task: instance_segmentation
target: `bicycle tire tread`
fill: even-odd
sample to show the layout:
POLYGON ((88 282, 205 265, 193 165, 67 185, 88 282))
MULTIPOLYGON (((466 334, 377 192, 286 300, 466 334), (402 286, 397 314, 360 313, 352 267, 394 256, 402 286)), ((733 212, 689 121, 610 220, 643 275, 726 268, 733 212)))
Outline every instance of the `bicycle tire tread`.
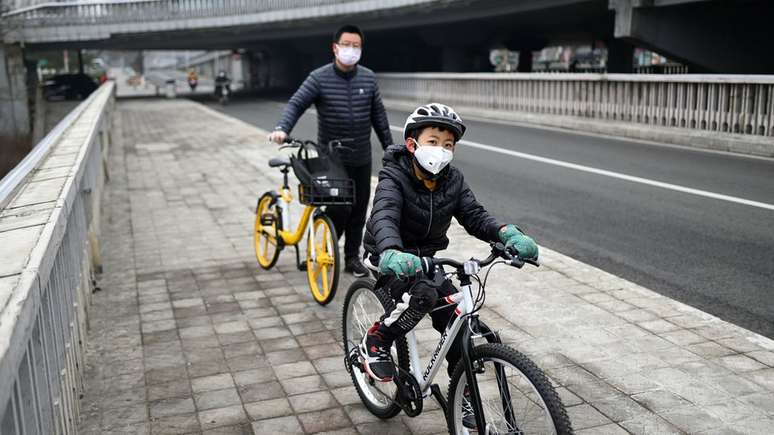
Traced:
MULTIPOLYGON (((552 384, 542 370, 524 354, 502 343, 486 343, 474 347, 472 351, 474 361, 480 358, 491 357, 507 361, 523 373, 534 386, 546 404, 555 426, 558 435, 570 435, 574 434, 570 420, 563 404, 552 384)), ((464 366, 461 360, 456 366, 450 380, 447 401, 449 408, 447 415, 447 424, 450 434, 454 429, 455 411, 457 407, 453 402, 457 384, 464 375, 464 366)))

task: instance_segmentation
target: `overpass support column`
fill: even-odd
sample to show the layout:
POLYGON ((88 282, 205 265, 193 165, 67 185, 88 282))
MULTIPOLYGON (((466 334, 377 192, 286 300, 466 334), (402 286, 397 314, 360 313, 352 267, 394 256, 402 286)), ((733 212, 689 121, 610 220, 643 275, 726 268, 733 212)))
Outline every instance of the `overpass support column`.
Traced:
POLYGON ((634 46, 623 40, 612 39, 607 42, 607 73, 633 73, 633 68, 634 46))
POLYGON ((26 72, 22 49, 17 45, 10 45, 0 44, 0 143, 5 138, 17 140, 25 138, 30 134, 30 127, 28 97, 26 86, 26 72))
POLYGON ((532 72, 533 64, 533 52, 530 48, 519 49, 519 57, 517 71, 520 72, 532 72))
POLYGON ((443 47, 441 53, 441 71, 446 72, 480 72, 489 70, 488 55, 487 48, 475 47, 443 47))
POLYGON ((467 65, 468 60, 466 58, 466 54, 464 49, 456 47, 442 47, 441 71, 446 72, 463 72, 468 70, 467 65))

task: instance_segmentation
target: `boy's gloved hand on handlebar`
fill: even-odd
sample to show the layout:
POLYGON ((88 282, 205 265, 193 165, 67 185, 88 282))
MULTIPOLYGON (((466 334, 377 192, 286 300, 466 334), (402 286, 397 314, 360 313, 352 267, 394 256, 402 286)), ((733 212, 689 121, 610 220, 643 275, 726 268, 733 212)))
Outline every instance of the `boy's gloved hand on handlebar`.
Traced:
POLYGON ((381 253, 379 264, 379 269, 380 273, 400 277, 413 277, 422 270, 420 257, 412 254, 399 251, 395 249, 388 249, 381 253))
POLYGON ((538 259, 538 246, 532 238, 523 234, 514 224, 509 224, 504 226, 499 230, 498 235, 501 240, 505 245, 506 249, 513 248, 518 252, 518 257, 523 260, 528 259, 538 259))

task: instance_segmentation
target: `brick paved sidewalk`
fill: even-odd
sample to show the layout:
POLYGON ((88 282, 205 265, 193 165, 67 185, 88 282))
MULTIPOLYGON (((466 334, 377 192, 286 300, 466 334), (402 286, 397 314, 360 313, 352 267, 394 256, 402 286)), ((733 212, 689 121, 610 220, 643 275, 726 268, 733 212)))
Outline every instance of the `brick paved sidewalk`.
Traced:
MULTIPOLYGON (((274 272, 262 271, 255 262, 252 245, 253 208, 258 194, 279 184, 279 177, 265 165, 277 148, 264 143, 264 132, 184 100, 121 101, 115 136, 120 139, 112 150, 102 236, 105 270, 91 310, 86 391, 83 400, 81 434, 248 434, 280 433, 419 434, 445 433, 443 414, 430 399, 423 414, 414 419, 402 415, 383 423, 364 410, 343 367, 339 328, 340 302, 351 278, 343 278, 336 301, 323 308, 312 301, 304 274, 295 270, 292 251, 283 253, 274 272)), ((543 248, 541 269, 495 269, 491 274, 484 320, 500 330, 505 340, 534 358, 558 386, 578 434, 650 433, 766 434, 774 425, 774 342, 549 250, 543 248)), ((486 255, 486 247, 454 226, 449 256, 486 255)), ((421 348, 426 351, 437 337, 424 322, 418 334, 421 348)))

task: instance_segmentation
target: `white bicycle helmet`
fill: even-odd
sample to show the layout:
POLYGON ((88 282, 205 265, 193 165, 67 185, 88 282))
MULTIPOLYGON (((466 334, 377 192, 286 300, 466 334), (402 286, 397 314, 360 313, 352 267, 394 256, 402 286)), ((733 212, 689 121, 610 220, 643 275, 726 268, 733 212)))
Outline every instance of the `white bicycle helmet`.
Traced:
POLYGON ((408 117, 404 125, 404 140, 408 138, 411 132, 419 128, 431 125, 436 126, 443 126, 451 130, 457 140, 461 140, 466 128, 461 118, 451 107, 438 103, 430 103, 417 107, 408 117))

